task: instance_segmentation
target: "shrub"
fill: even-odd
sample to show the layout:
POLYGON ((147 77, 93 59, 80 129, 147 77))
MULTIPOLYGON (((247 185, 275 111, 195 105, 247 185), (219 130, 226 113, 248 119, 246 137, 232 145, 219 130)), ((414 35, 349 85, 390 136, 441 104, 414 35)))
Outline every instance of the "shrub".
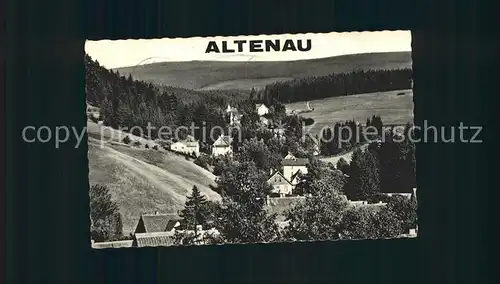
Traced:
POLYGON ((140 147, 142 145, 139 141, 135 141, 133 144, 133 146, 140 147))
POLYGON ((150 148, 148 144, 146 144, 145 147, 147 149, 149 149, 150 148))
POLYGON ((314 124, 314 119, 310 118, 305 118, 304 120, 305 126, 309 126, 314 124))
POLYGON ((201 155, 195 159, 194 162, 197 165, 203 168, 207 169, 208 167, 208 163, 205 157, 203 156, 205 155, 201 155))
POLYGON ((158 145, 155 145, 155 147, 154 145, 152 149, 157 150, 159 150, 158 145))
POLYGON ((131 140, 128 135, 127 136, 123 138, 122 142, 126 144, 128 144, 132 141, 131 140))
POLYGON ((98 123, 98 119, 92 114, 90 114, 89 117, 92 122, 97 123, 98 123))

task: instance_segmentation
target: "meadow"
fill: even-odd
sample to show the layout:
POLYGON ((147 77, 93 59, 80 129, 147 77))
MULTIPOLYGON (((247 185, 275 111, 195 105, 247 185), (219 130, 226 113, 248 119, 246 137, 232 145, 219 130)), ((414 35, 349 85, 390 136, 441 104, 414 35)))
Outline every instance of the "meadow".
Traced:
MULTIPOLYGON (((323 127, 331 126, 336 122, 342 122, 348 120, 354 120, 358 121, 364 125, 367 118, 377 115, 381 117, 384 125, 402 125, 413 121, 413 94, 412 90, 397 90, 399 91, 378 92, 374 93, 335 97, 310 101, 310 105, 315 111, 300 114, 302 117, 314 119, 314 124, 306 127, 307 131, 313 134, 319 133, 323 127)), ((297 102, 285 105, 288 113, 294 110, 306 110, 306 102, 297 102)))

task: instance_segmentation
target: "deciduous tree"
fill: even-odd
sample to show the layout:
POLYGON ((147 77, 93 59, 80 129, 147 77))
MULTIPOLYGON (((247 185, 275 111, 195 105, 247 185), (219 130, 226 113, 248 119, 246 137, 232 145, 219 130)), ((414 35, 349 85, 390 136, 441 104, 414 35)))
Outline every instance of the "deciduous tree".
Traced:
POLYGON ((286 237, 292 240, 335 240, 340 238, 341 228, 341 223, 342 215, 348 204, 347 200, 336 192, 328 190, 325 190, 316 196, 307 197, 305 201, 296 205, 288 212, 287 216, 290 223, 286 231, 286 237))

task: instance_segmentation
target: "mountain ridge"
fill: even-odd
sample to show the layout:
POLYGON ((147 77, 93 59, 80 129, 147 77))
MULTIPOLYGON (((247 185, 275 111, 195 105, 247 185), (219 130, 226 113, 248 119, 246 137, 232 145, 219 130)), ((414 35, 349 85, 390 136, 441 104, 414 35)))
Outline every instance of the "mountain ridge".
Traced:
POLYGON ((334 73, 345 73, 360 70, 412 68, 411 52, 388 52, 386 53, 363 53, 321 58, 286 61, 202 61, 198 60, 182 62, 177 61, 165 62, 159 62, 141 65, 117 68, 111 69, 125 76, 132 75, 135 79, 153 83, 190 89, 217 89, 221 90, 238 88, 243 90, 247 90, 253 87, 263 87, 271 82, 273 78, 285 79, 293 79, 314 76, 322 76, 334 73))

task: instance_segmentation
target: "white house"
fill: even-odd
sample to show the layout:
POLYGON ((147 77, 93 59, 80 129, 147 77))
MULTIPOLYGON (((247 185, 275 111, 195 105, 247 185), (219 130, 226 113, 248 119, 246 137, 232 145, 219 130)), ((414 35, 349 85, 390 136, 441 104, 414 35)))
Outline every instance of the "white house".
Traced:
POLYGON ((269 113, 269 108, 264 104, 256 104, 256 109, 259 116, 262 116, 269 113))
POLYGON ((212 154, 214 157, 227 154, 227 153, 232 154, 233 151, 232 146, 232 138, 229 136, 227 136, 222 135, 213 143, 212 148, 212 154))
POLYGON ((293 184, 294 181, 296 181, 297 173, 299 171, 303 174, 307 174, 308 170, 306 165, 310 162, 307 158, 297 158, 293 155, 290 152, 284 159, 282 162, 283 170, 283 176, 293 184))
POLYGON ((232 125, 239 124, 241 120, 242 116, 242 115, 236 108, 232 107, 228 104, 228 106, 226 110, 226 113, 228 113, 230 118, 230 125, 232 125))
POLYGON ((190 155, 194 153, 197 157, 200 155, 200 149, 199 142, 195 140, 194 136, 188 135, 186 139, 181 141, 176 142, 170 145, 170 149, 173 151, 181 153, 190 155))
POLYGON ((275 194, 279 194, 281 196, 279 197, 283 197, 287 194, 292 194, 292 191, 294 187, 290 181, 286 179, 280 171, 275 171, 270 177, 267 182, 268 182, 273 188, 271 192, 275 194))
POLYGON ((268 126, 269 124, 269 119, 268 119, 264 117, 260 117, 260 123, 263 125, 268 126))

